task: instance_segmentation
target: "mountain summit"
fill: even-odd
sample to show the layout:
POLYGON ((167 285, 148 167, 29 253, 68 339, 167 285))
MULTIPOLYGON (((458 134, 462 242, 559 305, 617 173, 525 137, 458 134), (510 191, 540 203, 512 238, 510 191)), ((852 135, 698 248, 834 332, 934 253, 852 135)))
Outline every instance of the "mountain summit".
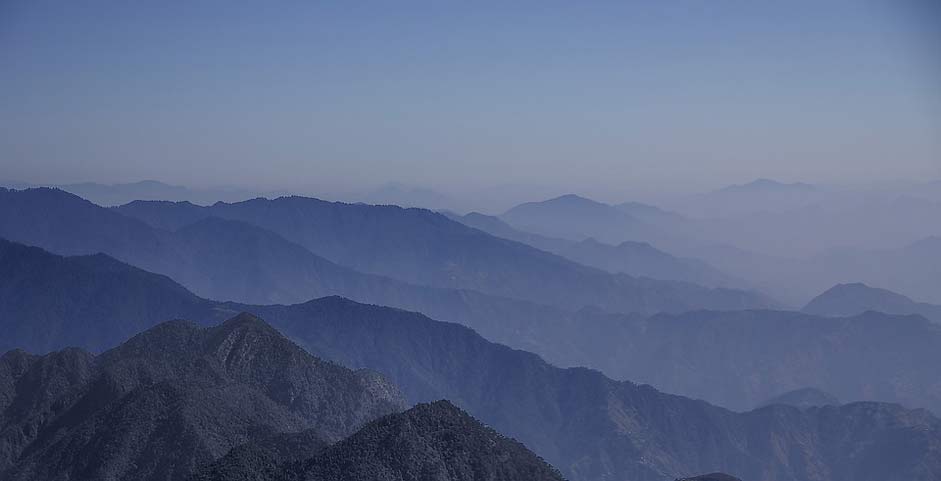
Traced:
POLYGON ((813 299, 802 309, 803 312, 826 316, 841 317, 857 315, 867 311, 876 311, 890 314, 907 315, 920 315, 936 322, 941 322, 941 305, 917 302, 903 295, 884 289, 871 287, 863 283, 849 283, 836 285, 813 299))

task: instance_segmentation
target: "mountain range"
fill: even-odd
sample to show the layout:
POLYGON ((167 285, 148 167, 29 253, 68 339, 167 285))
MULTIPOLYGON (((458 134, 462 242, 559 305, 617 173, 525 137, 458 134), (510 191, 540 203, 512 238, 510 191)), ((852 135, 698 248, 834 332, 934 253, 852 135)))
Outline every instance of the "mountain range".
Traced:
POLYGON ((773 306, 773 302, 760 294, 739 290, 706 288, 690 283, 644 279, 606 273, 510 240, 500 239, 426 210, 325 202, 308 198, 294 197, 201 207, 185 203, 137 203, 114 210, 102 208, 63 191, 47 189, 0 192, 0 236, 66 254, 87 254, 103 252, 143 268, 169 275, 203 295, 246 302, 296 302, 319 295, 339 294, 370 302, 379 302, 357 290, 364 283, 382 283, 375 276, 390 277, 412 285, 476 291, 486 295, 518 299, 570 310, 591 305, 617 312, 657 312, 667 309, 675 312, 695 308, 729 309, 773 306), (264 291, 274 288, 243 268, 241 281, 228 278, 234 273, 223 270, 224 266, 247 263, 286 286, 277 296, 264 291), (162 229, 121 213, 144 217, 162 229), (262 289, 263 295, 245 296, 245 292, 262 289), (226 249, 219 249, 218 240, 226 238, 226 249), (338 292, 323 291, 334 287, 338 292))
POLYGON ((941 259, 934 239, 941 235, 939 202, 932 197, 906 194, 902 191, 857 191, 763 181, 691 197, 676 205, 685 215, 643 204, 631 203, 612 205, 573 195, 523 204, 504 213, 501 218, 514 228, 540 235, 577 241, 593 238, 605 244, 618 245, 624 242, 646 242, 679 258, 699 259, 734 279, 743 279, 746 285, 772 294, 786 305, 799 307, 823 290, 837 283, 860 281, 882 286, 933 303, 941 303, 937 258, 941 259))
MULTIPOLYGON (((704 262, 697 259, 676 257, 660 250, 645 242, 625 241, 617 245, 607 244, 592 238, 577 241, 543 236, 522 231, 514 228, 499 218, 478 213, 470 213, 463 216, 449 215, 452 219, 495 236, 523 243, 561 256, 582 264, 615 273, 624 273, 634 276, 665 280, 678 280, 711 287, 743 288, 747 286, 746 282, 724 273, 704 262)), ((632 206, 632 210, 646 211, 654 208, 647 206, 640 207, 632 206)), ((653 217, 656 213, 647 216, 653 217)))
MULTIPOLYGON (((698 311, 677 315, 662 314, 652 317, 609 314, 595 310, 581 310, 567 318, 553 317, 550 309, 546 318, 508 324, 481 323, 481 330, 488 338, 518 348, 527 348, 559 366, 586 366, 599 369, 610 377, 653 384, 659 388, 740 410, 747 410, 779 394, 808 386, 825 386, 838 398, 901 402, 906 405, 941 410, 938 379, 931 366, 941 363, 941 327, 918 316, 896 316, 871 312, 848 318, 831 318, 784 311, 698 311)), ((131 267, 104 256, 59 257, 38 249, 8 242, 0 242, 0 327, 6 333, 0 349, 19 347, 40 353, 74 344, 96 352, 116 344, 134 332, 165 319, 179 317, 218 323, 223 316, 245 311, 260 313, 283 329, 277 320, 306 304, 280 310, 276 307, 216 302, 198 298, 167 278, 131 267), (36 330, 30 319, 42 319, 48 329, 36 330)), ((332 360, 338 353, 314 351, 332 360)), ((488 311, 480 310, 477 317, 485 319, 488 311)), ((432 401, 444 396, 422 398, 432 401)))
MULTIPOLYGON (((935 479, 941 472, 941 424, 929 413, 896 405, 866 402, 801 410, 780 404, 741 414, 687 398, 662 393, 649 386, 611 380, 600 373, 582 368, 561 369, 548 364, 537 356, 486 341, 467 327, 436 321, 412 312, 359 304, 335 297, 289 306, 254 306, 206 301, 186 316, 208 326, 246 310, 262 316, 311 354, 357 369, 374 369, 400 389, 410 403, 447 399, 498 431, 518 439, 573 480, 629 479, 636 480, 666 480, 719 470, 736 473, 745 479, 808 480, 854 480, 935 479)), ((203 372, 191 358, 161 347, 160 338, 151 333, 128 343, 115 352, 158 352, 143 365, 155 365, 157 379, 165 364, 186 380, 191 366, 203 372)), ((194 333, 169 335, 175 345, 190 345, 200 339, 229 337, 198 333, 226 332, 232 321, 220 328, 200 329, 185 323, 170 323, 154 331, 194 333)), ((106 353, 96 357, 82 353, 85 367, 116 355, 106 353)), ((261 356, 222 356, 227 359, 282 359, 272 353, 261 356)), ((27 324, 32 321, 3 314, 6 324, 27 324)), ((60 295, 83 296, 81 291, 66 288, 60 295)), ((257 438, 260 443, 275 433, 268 429, 257 438)), ((30 303, 31 293, 21 291, 22 303, 30 303)), ((246 323, 267 334, 250 316, 246 323)), ((896 320, 869 319, 875 326, 896 320)), ((119 316, 111 315, 109 323, 123 323, 119 316)), ((874 329, 863 322, 853 330, 874 329)), ((214 349, 204 363, 213 366, 214 349)), ((226 387, 226 374, 225 370, 219 380, 226 387)), ((82 320, 72 318, 71 323, 83 326, 82 320)), ((315 427, 298 423, 298 430, 315 427)), ((98 323, 97 329, 108 329, 108 324, 98 323)), ((13 352, 12 359, 29 356, 13 352)), ((224 448, 213 452, 221 458, 224 448)))
POLYGON ((582 265, 527 245, 495 237, 428 210, 332 202, 300 197, 284 197, 273 200, 259 199, 232 204, 220 203, 205 207, 182 203, 137 202, 118 208, 118 212, 144 220, 157 228, 177 229, 209 216, 240 221, 268 230, 325 258, 361 272, 387 276, 417 285, 472 290, 485 294, 513 298, 568 309, 592 306, 616 312, 657 312, 667 309, 673 311, 691 308, 713 308, 730 309, 773 306, 773 301, 758 293, 729 289, 710 289, 689 283, 638 278, 622 274, 612 274, 582 265))

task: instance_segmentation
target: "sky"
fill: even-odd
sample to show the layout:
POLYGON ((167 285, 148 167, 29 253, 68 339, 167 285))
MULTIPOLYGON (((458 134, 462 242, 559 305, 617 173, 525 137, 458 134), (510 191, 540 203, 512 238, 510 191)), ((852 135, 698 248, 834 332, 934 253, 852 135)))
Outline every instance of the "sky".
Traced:
POLYGON ((715 0, 403 2, 85 1, 4 0, 0 2, 0 179, 37 183, 122 182, 149 179, 192 186, 236 185, 262 189, 349 189, 395 182, 449 191, 550 185, 584 193, 697 190, 764 177, 785 181, 856 182, 941 179, 941 6, 933 0, 797 0, 788 2, 715 0))

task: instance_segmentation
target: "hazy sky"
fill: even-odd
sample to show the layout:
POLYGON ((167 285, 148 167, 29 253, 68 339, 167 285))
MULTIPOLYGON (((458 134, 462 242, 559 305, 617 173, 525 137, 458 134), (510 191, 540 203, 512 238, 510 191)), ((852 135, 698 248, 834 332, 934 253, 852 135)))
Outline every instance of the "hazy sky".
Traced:
POLYGON ((934 0, 880 0, 744 1, 706 0, 485 2, 400 2, 82 1, 0 0, 0 179, 42 183, 86 181, 121 182, 146 178, 191 185, 237 184, 269 188, 312 186, 351 187, 397 181, 445 190, 510 184, 571 185, 573 190, 693 189, 768 177, 784 180, 864 182, 879 179, 941 178, 941 12, 934 0))

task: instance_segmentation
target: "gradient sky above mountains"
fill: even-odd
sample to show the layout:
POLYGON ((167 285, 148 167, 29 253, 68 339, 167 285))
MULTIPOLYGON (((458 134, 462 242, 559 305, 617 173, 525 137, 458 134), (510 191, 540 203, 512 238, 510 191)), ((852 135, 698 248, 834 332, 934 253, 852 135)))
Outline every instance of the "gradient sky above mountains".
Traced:
POLYGON ((271 188, 350 186, 396 181, 456 189, 518 183, 570 186, 575 189, 698 189, 770 176, 787 181, 858 181, 941 178, 941 62, 935 57, 941 36, 941 8, 929 0, 851 0, 776 2, 687 0, 622 2, 278 2, 58 2, 10 0, 0 3, 0 165, 3 179, 31 182, 126 181, 148 178, 193 185, 235 184, 271 188))

